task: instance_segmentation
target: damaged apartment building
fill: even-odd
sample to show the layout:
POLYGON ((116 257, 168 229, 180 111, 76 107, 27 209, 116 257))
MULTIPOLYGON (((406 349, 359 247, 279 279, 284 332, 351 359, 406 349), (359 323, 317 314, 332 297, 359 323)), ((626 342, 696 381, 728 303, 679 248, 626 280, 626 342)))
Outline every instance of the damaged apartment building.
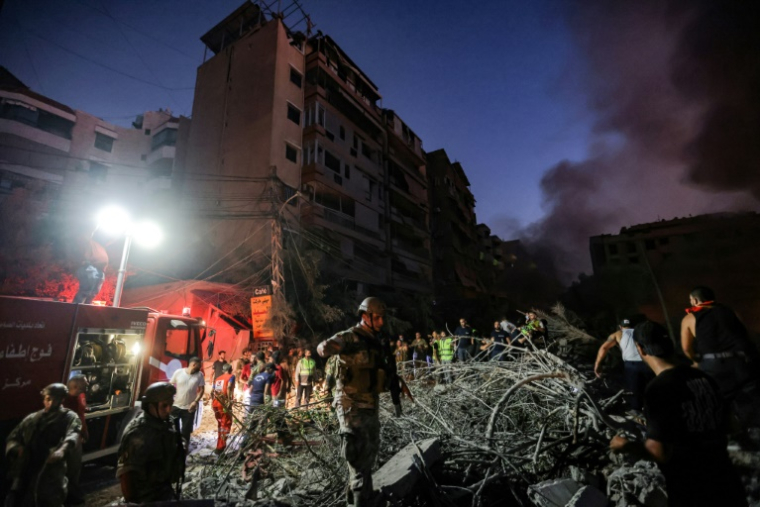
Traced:
POLYGON ((319 32, 311 34, 310 22, 303 31, 287 24, 288 19, 306 17, 297 2, 275 13, 260 4, 246 2, 201 37, 209 56, 198 69, 192 118, 182 120, 174 179, 183 196, 185 213, 193 220, 195 242, 191 249, 198 270, 223 257, 220 267, 230 267, 218 280, 236 282, 247 277, 250 282, 269 283, 266 267, 271 253, 273 221, 281 223, 283 248, 317 248, 326 254, 332 279, 343 280, 347 289, 366 294, 377 289, 430 293, 432 285, 426 160, 421 141, 395 111, 383 108, 378 88, 332 38, 319 32))

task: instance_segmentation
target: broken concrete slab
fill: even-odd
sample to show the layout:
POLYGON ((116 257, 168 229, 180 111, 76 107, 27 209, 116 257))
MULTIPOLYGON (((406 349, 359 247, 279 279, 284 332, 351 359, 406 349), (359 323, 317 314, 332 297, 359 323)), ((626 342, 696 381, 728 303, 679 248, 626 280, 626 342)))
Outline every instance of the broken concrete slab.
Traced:
POLYGON ((375 491, 382 493, 387 499, 399 499, 409 495, 422 475, 415 464, 415 459, 419 459, 417 448, 419 448, 424 465, 429 468, 442 458, 440 440, 433 438, 416 443, 409 444, 397 453, 373 475, 373 483, 375 491))
POLYGON ((641 504, 647 507, 667 507, 667 497, 664 477, 654 463, 642 460, 631 466, 623 466, 616 470, 608 476, 607 485, 607 496, 615 501, 633 497, 641 504))
POLYGON ((573 497, 581 487, 575 480, 568 478, 562 478, 544 481, 528 487, 528 495, 531 501, 536 505, 540 507, 556 507, 557 505, 564 506, 570 502, 573 497))
POLYGON ((577 491, 566 505, 565 507, 607 507, 609 501, 605 494, 595 487, 593 486, 583 486, 577 491))
POLYGON ((588 485, 596 487, 597 489, 601 489, 602 485, 602 481, 598 474, 594 473, 582 468, 572 465, 567 468, 571 479, 575 480, 580 485, 588 485))

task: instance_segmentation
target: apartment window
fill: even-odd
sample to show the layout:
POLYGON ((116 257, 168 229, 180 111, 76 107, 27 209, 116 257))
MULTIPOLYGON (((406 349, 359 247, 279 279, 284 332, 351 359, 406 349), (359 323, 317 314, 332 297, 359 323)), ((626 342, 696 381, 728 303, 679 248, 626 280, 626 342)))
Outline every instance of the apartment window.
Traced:
POLYGON ((169 128, 165 128, 158 133, 152 138, 151 145, 151 149, 155 150, 163 146, 175 146, 177 139, 177 129, 169 128))
POLYGON ((342 126, 340 126, 339 129, 339 136, 341 140, 345 140, 345 128, 342 126))
POLYGON ((610 255, 617 255, 618 253, 618 248, 616 244, 612 244, 608 245, 608 250, 610 255))
POLYGON ((298 149, 287 143, 286 144, 285 155, 288 160, 292 162, 297 163, 298 161, 298 149))
POLYGON ((374 160, 374 150, 371 149, 367 144, 363 143, 362 142, 362 146, 361 150, 363 155, 370 160, 374 160))
POLYGON ((283 184, 283 202, 287 201, 291 199, 288 203, 290 206, 297 206, 297 199, 293 198, 297 193, 296 189, 285 184, 283 184))
POLYGON ((39 110, 35 107, 19 101, 4 99, 0 105, 0 118, 2 118, 23 123, 65 139, 71 139, 71 133, 73 128, 74 122, 45 111, 39 110))
POLYGON ((148 136, 151 134, 151 129, 144 129, 144 134, 148 136))
POLYGON ((329 151, 325 149, 325 156, 324 154, 325 163, 324 161, 325 166, 329 168, 335 172, 339 174, 341 173, 341 161, 329 151))
POLYGON ((302 74, 293 68, 291 68, 290 71, 290 81, 294 84, 299 88, 303 87, 302 86, 302 78, 303 80, 302 74))
POLYGON ((95 140, 94 144, 95 148, 108 152, 112 152, 114 142, 114 138, 97 132, 95 134, 95 140))
POLYGON ((301 111, 290 103, 287 103, 287 118, 291 121, 300 126, 301 111))
POLYGON ((12 101, 3 101, 2 106, 0 106, 0 118, 8 119, 29 125, 37 128, 39 115, 38 109, 20 102, 12 101))
POLYGON ((350 179, 350 166, 347 164, 345 164, 344 167, 344 175, 346 179, 350 179))
POLYGON ((331 141, 334 141, 334 135, 332 132, 328 131, 325 132, 327 138, 331 141))

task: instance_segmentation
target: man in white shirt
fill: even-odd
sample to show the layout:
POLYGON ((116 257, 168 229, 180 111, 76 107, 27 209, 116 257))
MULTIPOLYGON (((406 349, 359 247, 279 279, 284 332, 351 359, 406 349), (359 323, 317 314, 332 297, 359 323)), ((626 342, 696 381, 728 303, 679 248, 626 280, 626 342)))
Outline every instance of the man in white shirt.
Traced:
POLYGON ((189 451, 189 441, 193 428, 193 423, 198 404, 202 399, 205 389, 205 381, 201 369, 201 359, 197 357, 193 357, 189 361, 188 367, 176 370, 169 382, 177 389, 171 414, 180 420, 181 426, 181 434, 185 443, 185 449, 189 451))
POLYGON ((602 378, 601 364, 608 352, 616 346, 620 347, 624 366, 624 385, 628 394, 628 402, 631 409, 638 413, 642 412, 646 387, 653 378, 654 374, 641 357, 634 342, 634 326, 630 319, 623 319, 620 324, 618 330, 610 335, 606 341, 600 347, 594 367, 594 371, 597 377, 602 378))
POLYGON ((517 328, 517 326, 510 321, 504 316, 501 321, 500 324, 501 329, 511 335, 517 328))

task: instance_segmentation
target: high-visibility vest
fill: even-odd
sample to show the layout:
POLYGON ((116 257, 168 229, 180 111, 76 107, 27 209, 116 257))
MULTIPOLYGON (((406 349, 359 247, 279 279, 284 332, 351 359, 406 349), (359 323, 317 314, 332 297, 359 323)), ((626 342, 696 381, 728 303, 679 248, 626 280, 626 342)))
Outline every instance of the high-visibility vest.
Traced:
POLYGON ((453 361, 454 353, 453 341, 454 341, 453 337, 449 336, 444 338, 439 341, 439 353, 441 361, 453 361))
POLYGON ((314 359, 303 357, 299 362, 299 376, 312 376, 316 368, 316 364, 314 359))

